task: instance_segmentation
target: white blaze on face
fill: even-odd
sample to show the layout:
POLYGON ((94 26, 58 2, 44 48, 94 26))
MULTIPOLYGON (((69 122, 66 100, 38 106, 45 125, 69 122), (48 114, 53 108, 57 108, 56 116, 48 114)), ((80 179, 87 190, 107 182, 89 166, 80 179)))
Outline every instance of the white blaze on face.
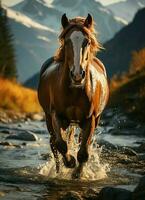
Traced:
POLYGON ((74 67, 76 67, 72 70, 74 70, 74 74, 76 75, 80 73, 80 64, 82 57, 82 47, 83 41, 85 37, 81 31, 75 31, 73 32, 72 33, 70 39, 71 39, 73 47, 74 57, 74 67))

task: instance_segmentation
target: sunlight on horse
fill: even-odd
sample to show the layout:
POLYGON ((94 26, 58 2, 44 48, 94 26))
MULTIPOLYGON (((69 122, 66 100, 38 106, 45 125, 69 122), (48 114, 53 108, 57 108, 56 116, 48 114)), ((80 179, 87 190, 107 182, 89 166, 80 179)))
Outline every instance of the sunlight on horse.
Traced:
POLYGON ((96 58, 96 54, 101 47, 95 36, 93 17, 89 13, 87 18, 78 17, 69 21, 65 14, 61 18, 62 28, 63 28, 59 38, 61 46, 57 51, 55 56, 44 63, 40 73, 40 80, 38 90, 38 98, 46 116, 47 127, 50 134, 50 144, 56 163, 56 169, 58 173, 60 169, 58 154, 59 152, 62 156, 64 165, 68 168, 74 168, 72 174, 72 178, 78 178, 81 176, 84 165, 88 160, 89 156, 89 147, 93 133, 99 122, 100 116, 106 105, 109 95, 108 86, 105 68, 99 59, 96 58), (81 130, 81 134, 79 138, 80 145, 77 157, 78 164, 76 163, 76 159, 69 151, 66 139, 67 129, 72 123, 78 125, 81 130))

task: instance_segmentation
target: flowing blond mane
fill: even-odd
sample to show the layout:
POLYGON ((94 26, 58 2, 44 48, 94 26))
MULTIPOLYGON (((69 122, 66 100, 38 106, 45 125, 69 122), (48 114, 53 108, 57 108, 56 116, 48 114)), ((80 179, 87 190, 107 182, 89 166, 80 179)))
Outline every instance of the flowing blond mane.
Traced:
POLYGON ((79 30, 81 31, 88 36, 91 42, 90 44, 91 52, 92 56, 96 56, 95 55, 102 47, 100 43, 97 40, 96 36, 97 36, 94 26, 94 22, 93 20, 92 26, 88 28, 84 26, 85 18, 81 17, 77 17, 73 19, 71 19, 69 20, 69 24, 64 30, 63 28, 59 36, 60 47, 57 49, 55 57, 54 56, 55 61, 59 62, 63 62, 64 60, 64 40, 66 35, 69 31, 73 29, 75 30, 79 30))

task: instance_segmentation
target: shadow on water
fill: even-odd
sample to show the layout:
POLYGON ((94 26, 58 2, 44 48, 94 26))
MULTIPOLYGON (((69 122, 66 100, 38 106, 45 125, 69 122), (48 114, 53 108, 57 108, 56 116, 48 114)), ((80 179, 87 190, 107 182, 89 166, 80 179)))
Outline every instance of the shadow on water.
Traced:
MULTIPOLYGON (((95 189, 98 193, 103 186, 118 186, 128 188, 132 191, 135 186, 137 181, 141 175, 131 171, 123 165, 117 165, 118 161, 118 154, 116 154, 116 149, 113 154, 111 150, 103 151, 103 148, 98 146, 97 141, 101 140, 111 142, 115 145, 137 146, 137 143, 144 139, 135 135, 131 137, 126 135, 125 137, 111 134, 111 131, 118 130, 120 135, 121 130, 130 131, 126 124, 124 125, 125 129, 118 129, 118 120, 115 119, 111 113, 107 113, 105 117, 103 118, 101 126, 97 130, 98 134, 94 138, 91 147, 89 160, 84 169, 81 180, 72 180, 71 177, 72 169, 67 169, 64 167, 60 156, 61 168, 60 173, 56 175, 54 161, 50 152, 49 141, 49 137, 46 130, 45 122, 30 122, 10 124, 0 124, 0 141, 3 142, 7 141, 10 145, 0 145, 0 198, 3 200, 32 199, 30 200, 43 199, 58 199, 64 192, 71 191, 76 191, 83 195, 89 188, 95 189), (6 140, 6 137, 11 134, 20 132, 21 131, 30 131, 36 134, 38 139, 34 142, 17 140, 6 140)), ((76 156, 78 146, 76 141, 70 148, 71 153, 76 156)), ((120 116, 119 120, 127 120, 125 116, 120 116)), ((131 130, 131 122, 129 126, 131 130)))

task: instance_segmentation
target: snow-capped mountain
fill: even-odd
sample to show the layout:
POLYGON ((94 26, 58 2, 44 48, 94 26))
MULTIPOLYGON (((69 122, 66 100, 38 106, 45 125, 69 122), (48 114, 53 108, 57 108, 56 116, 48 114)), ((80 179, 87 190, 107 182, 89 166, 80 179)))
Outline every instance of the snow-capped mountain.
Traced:
POLYGON ((109 9, 113 12, 114 15, 123 19, 127 21, 128 22, 132 21, 135 14, 138 10, 144 7, 145 7, 145 0, 127 0, 125 1, 124 1, 112 4, 109 5, 108 8, 109 9))
POLYGON ((112 12, 108 10, 108 9, 98 2, 94 0, 60 0, 53 0, 51 4, 50 4, 45 0, 26 0, 22 2, 21 2, 12 8, 14 9, 21 12, 30 17, 34 19, 38 22, 46 26, 48 26, 57 31, 61 30, 60 29, 60 20, 63 13, 66 13, 69 18, 72 18, 78 16, 87 16, 88 13, 91 13, 93 16, 97 25, 96 27, 97 31, 99 34, 99 38, 102 42, 106 41, 114 36, 114 34, 124 26, 124 22, 120 21, 113 16, 112 12))
POLYGON ((56 32, 47 26, 47 27, 36 22, 30 18, 17 11, 15 11, 9 8, 4 8, 8 10, 7 11, 8 18, 11 29, 14 36, 14 43, 16 51, 16 59, 18 72, 18 76, 19 80, 23 82, 24 81, 29 77, 33 75, 36 72, 40 70, 41 65, 47 58, 53 54, 57 46, 56 36, 56 32))
POLYGON ((8 16, 11 28, 15 39, 14 44, 15 44, 18 75, 19 81, 23 82, 34 74, 39 71, 42 64, 47 58, 52 56, 58 46, 58 36, 60 31, 61 25, 60 23, 62 14, 67 13, 68 18, 72 18, 78 16, 87 16, 88 12, 92 14, 96 23, 96 29, 98 33, 99 40, 102 42, 106 41, 114 36, 114 34, 124 26, 124 24, 113 16, 112 12, 107 9, 102 5, 94 0, 54 0, 50 3, 48 3, 48 0, 25 0, 12 7, 7 9, 8 16))

